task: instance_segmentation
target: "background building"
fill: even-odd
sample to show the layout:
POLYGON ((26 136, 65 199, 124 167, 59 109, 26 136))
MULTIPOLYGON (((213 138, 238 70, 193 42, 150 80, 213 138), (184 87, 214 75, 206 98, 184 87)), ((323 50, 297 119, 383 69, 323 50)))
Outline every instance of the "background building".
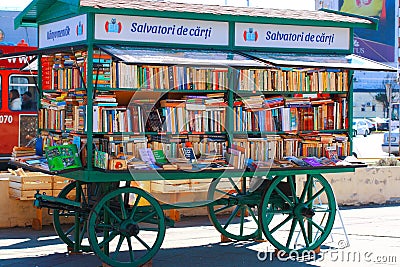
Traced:
POLYGON ((29 28, 25 27, 19 28, 15 30, 13 21, 16 16, 21 12, 17 11, 10 11, 0 10, 0 45, 16 45, 21 43, 21 39, 22 41, 30 46, 37 46, 37 30, 34 28, 29 27, 29 28))
MULTIPOLYGON (((399 62, 399 0, 317 0, 316 3, 316 9, 325 8, 366 16, 371 16, 379 19, 379 27, 378 31, 363 29, 355 29, 354 46, 354 53, 361 56, 398 68, 399 62)), ((398 73, 391 74, 382 72, 370 72, 356 71, 353 78, 354 97, 353 116, 357 118, 384 117, 388 118, 388 102, 384 101, 386 96, 385 84, 390 84, 394 93, 399 92, 398 73)), ((395 105, 394 116, 398 118, 398 109, 395 105)))

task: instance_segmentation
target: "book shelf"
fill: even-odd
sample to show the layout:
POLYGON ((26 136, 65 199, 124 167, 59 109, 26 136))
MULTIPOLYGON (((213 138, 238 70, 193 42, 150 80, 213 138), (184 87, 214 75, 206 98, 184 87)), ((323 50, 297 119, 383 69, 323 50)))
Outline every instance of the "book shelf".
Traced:
POLYGON ((107 161, 120 158, 128 161, 133 158, 140 159, 139 149, 146 148, 164 151, 169 159, 183 158, 182 147, 192 146, 197 156, 213 153, 234 158, 238 155, 243 162, 233 167, 246 168, 244 158, 260 161, 280 160, 287 156, 302 157, 324 157, 327 147, 336 149, 339 156, 347 156, 350 152, 348 121, 349 115, 349 91, 348 70, 343 69, 307 68, 277 68, 250 57, 233 53, 219 52, 180 50, 155 50, 132 47, 105 46, 93 50, 91 64, 88 57, 88 51, 83 49, 68 53, 54 53, 42 57, 44 83, 38 127, 50 133, 53 145, 62 140, 71 143, 74 136, 81 136, 84 141, 89 134, 95 150, 88 153, 98 160, 86 160, 90 168, 92 162, 98 162, 99 155, 107 157, 107 161), (92 97, 82 88, 93 87, 92 97), (216 59, 204 60, 205 54, 216 59), (123 60, 126 55, 130 56, 129 60, 123 60), (89 63, 93 67, 89 74, 89 63))

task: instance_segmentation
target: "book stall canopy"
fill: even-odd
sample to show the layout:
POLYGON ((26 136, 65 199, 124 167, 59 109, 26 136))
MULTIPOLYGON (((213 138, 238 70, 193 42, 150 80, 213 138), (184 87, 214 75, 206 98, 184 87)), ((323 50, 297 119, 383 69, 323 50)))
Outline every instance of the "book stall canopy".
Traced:
POLYGON ((138 48, 126 46, 98 46, 103 50, 119 59, 125 63, 132 64, 143 64, 190 65, 213 66, 235 66, 258 67, 273 67, 270 65, 258 60, 254 60, 249 57, 238 54, 233 52, 219 51, 195 50, 171 49, 138 48))
POLYGON ((269 64, 286 67, 321 68, 343 69, 358 70, 381 71, 396 72, 397 69, 387 65, 365 58, 353 54, 347 55, 314 54, 280 53, 270 53, 250 52, 246 52, 250 56, 262 60, 269 64))

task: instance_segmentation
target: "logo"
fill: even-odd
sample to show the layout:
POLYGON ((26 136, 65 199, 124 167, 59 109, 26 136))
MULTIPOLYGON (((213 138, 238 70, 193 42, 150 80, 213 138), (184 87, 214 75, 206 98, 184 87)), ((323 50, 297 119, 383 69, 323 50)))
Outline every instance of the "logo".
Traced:
POLYGON ((356 0, 356 4, 358 7, 367 6, 371 4, 372 0, 356 0))
POLYGON ((76 27, 76 32, 77 36, 83 35, 84 30, 84 26, 81 22, 80 20, 79 23, 76 27))
POLYGON ((105 28, 106 32, 111 33, 120 33, 122 29, 122 25, 121 22, 117 22, 115 18, 112 18, 111 21, 107 21, 105 24, 105 28))
POLYGON ((251 41, 256 42, 258 38, 258 32, 253 29, 254 28, 250 28, 246 31, 244 31, 243 36, 244 40, 247 41, 251 41))

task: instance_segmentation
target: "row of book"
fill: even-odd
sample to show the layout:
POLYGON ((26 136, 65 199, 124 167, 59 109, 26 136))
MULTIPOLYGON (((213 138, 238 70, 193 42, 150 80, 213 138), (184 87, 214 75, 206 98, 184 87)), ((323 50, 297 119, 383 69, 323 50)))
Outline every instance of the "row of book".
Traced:
POLYGON ((251 91, 290 91, 313 92, 336 91, 348 91, 348 71, 317 69, 305 69, 283 68, 281 69, 243 69, 239 70, 239 79, 238 90, 251 91))
POLYGON ((226 68, 209 68, 199 67, 177 66, 158 66, 136 65, 128 65, 121 62, 113 62, 112 67, 112 86, 116 88, 131 88, 169 90, 225 90, 229 88, 228 69, 226 68))
POLYGON ((339 130, 347 128, 347 99, 342 97, 338 97, 334 99, 325 99, 293 98, 274 97, 271 99, 267 99, 263 101, 258 101, 250 100, 245 98, 234 102, 234 123, 233 127, 234 131, 270 132, 275 131, 303 131, 326 130, 339 130))
MULTIPOLYGON (((86 74, 87 66, 87 51, 77 51, 73 53, 58 53, 51 55, 41 57, 42 73, 42 86, 43 90, 64 90, 80 88, 85 88, 86 86, 87 72, 86 74)), ((92 81, 95 87, 111 87, 111 56, 101 52, 100 50, 94 50, 93 57, 93 66, 92 81)))
POLYGON ((227 104, 223 98, 206 98, 186 96, 185 99, 178 100, 174 99, 169 99, 161 100, 160 103, 164 124, 164 131, 174 133, 191 132, 221 132, 225 131, 226 110, 227 104))
POLYGON ((77 131, 84 131, 86 123, 86 96, 85 91, 79 90, 71 90, 67 92, 48 93, 44 93, 40 103, 42 107, 39 111, 38 125, 40 129, 64 130, 77 131))

